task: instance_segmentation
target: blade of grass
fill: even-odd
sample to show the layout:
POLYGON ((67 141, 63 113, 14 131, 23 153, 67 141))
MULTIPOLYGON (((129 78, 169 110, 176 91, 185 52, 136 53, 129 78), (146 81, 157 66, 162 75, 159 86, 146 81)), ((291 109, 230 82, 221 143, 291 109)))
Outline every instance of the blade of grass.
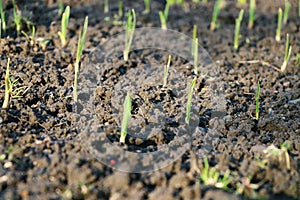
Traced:
POLYGON ((279 42, 281 38, 282 21, 283 20, 282 11, 282 10, 283 9, 279 8, 278 13, 277 25, 276 38, 275 38, 277 42, 279 42))
POLYGON ((169 70, 171 61, 171 55, 169 55, 167 63, 168 64, 164 66, 164 76, 163 83, 163 87, 166 87, 167 85, 168 78, 169 74, 169 70))
POLYGON ((220 9, 221 1, 223 0, 217 0, 215 3, 213 13, 212 20, 210 26, 210 30, 213 31, 214 31, 217 26, 217 23, 216 23, 220 9))
POLYGON ((287 0, 285 2, 284 14, 283 19, 283 24, 285 25, 286 24, 288 20, 289 14, 291 7, 291 3, 287 0))
POLYGON ((186 116, 185 121, 188 125, 190 121, 190 113, 192 100, 193 92, 196 81, 197 78, 195 77, 192 81, 192 83, 191 83, 188 95, 188 97, 186 109, 186 116))
POLYGON ((15 0, 12 0, 13 6, 13 13, 14 19, 13 19, 16 26, 17 33, 19 36, 21 29, 21 24, 22 16, 19 14, 16 3, 15 4, 15 0))
POLYGON ((194 54, 194 74, 197 75, 198 75, 198 38, 196 38, 194 42, 193 40, 194 46, 194 51, 193 56, 194 54))
POLYGON ((169 12, 169 8, 172 3, 173 2, 167 1, 165 7, 165 8, 163 12, 161 11, 159 11, 159 13, 161 24, 161 28, 164 30, 168 29, 167 28, 167 21, 169 12))
POLYGON ((194 55, 195 47, 196 44, 195 43, 197 36, 197 27, 195 24, 193 27, 193 38, 192 36, 193 40, 191 52, 193 56, 194 55))
POLYGON ((109 11, 109 5, 107 4, 109 4, 108 0, 104 0, 104 13, 108 13, 109 11))
POLYGON ((251 29, 253 28, 255 17, 256 1, 257 0, 250 0, 249 15, 249 17, 248 28, 251 29))
POLYGON ((58 34, 60 38, 62 45, 62 47, 65 47, 67 44, 67 28, 69 20, 70 12, 70 8, 71 7, 67 6, 62 16, 61 25, 61 31, 58 32, 58 34))
POLYGON ((234 37, 234 49, 237 50, 239 46, 240 30, 240 26, 243 18, 244 12, 244 10, 242 9, 239 14, 238 18, 236 20, 235 32, 234 37))
POLYGON ((145 8, 144 13, 148 14, 149 12, 150 14, 150 0, 144 0, 145 8))
POLYGON ((87 28, 88 26, 88 16, 86 16, 84 23, 84 25, 82 31, 79 36, 78 40, 77 51, 75 65, 75 74, 74 79, 73 94, 73 98, 76 103, 78 99, 77 93, 77 89, 79 69, 79 65, 83 49, 85 41, 87 28))
POLYGON ((1 23, 2 29, 5 33, 6 31, 6 27, 5 14, 3 9, 3 5, 2 0, 0 0, 0 9, 1 23))
POLYGON ((286 39, 285 54, 284 61, 281 67, 281 72, 284 72, 286 69, 288 62, 289 61, 292 49, 292 46, 290 46, 289 39, 289 34, 286 35, 286 39))
POLYGON ((129 95, 128 91, 124 101, 124 108, 122 121, 120 137, 120 143, 125 143, 126 136, 127 134, 127 130, 131 115, 131 112, 132 106, 130 94, 129 95))
POLYGON ((259 113, 260 101, 259 103, 260 95, 260 83, 258 81, 256 96, 255 100, 256 98, 256 113, 255 117, 256 115, 255 119, 258 120, 259 120, 259 113))
POLYGON ((125 48, 123 53, 124 61, 127 61, 129 57, 130 48, 132 43, 135 29, 136 25, 136 17, 134 9, 128 11, 128 16, 126 28, 125 41, 125 48))
POLYGON ((11 93, 9 84, 10 80, 10 68, 9 70, 10 62, 10 58, 8 58, 7 65, 7 67, 5 77, 5 96, 4 101, 2 107, 3 109, 7 109, 9 105, 9 103, 10 93, 11 93))

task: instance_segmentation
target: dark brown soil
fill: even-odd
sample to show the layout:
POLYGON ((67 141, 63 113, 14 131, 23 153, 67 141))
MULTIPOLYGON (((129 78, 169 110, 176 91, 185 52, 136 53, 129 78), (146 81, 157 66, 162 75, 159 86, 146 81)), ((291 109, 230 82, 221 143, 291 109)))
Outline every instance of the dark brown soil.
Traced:
MULTIPOLYGON (((32 47, 23 35, 17 36, 12 19, 13 7, 10 1, 3 2, 8 21, 8 31, 2 34, 0 51, 2 68, 0 72, 1 84, 3 85, 7 60, 11 58, 11 72, 14 78, 19 78, 18 86, 29 86, 28 91, 20 98, 11 99, 9 109, 0 109, 0 199, 188 199, 244 199, 251 198, 282 199, 299 199, 300 195, 300 84, 299 80, 300 28, 297 0, 290 0, 292 7, 288 22, 283 28, 281 42, 275 42, 278 7, 284 7, 284 1, 257 1, 256 20, 252 31, 247 28, 248 11, 246 11, 241 29, 240 49, 236 52, 233 47, 233 39, 235 20, 242 6, 228 0, 222 9, 218 19, 220 26, 215 32, 208 30, 214 3, 195 3, 188 1, 183 5, 175 5, 171 7, 168 22, 168 28, 191 36, 194 23, 198 28, 199 43, 207 51, 217 67, 218 73, 213 81, 206 77, 199 76, 195 88, 194 103, 193 107, 196 114, 192 120, 196 124, 190 137, 186 137, 189 131, 181 124, 185 110, 182 103, 184 96, 174 92, 174 88, 184 92, 187 85, 192 79, 192 64, 181 57, 173 57, 170 76, 176 80, 166 87, 156 81, 162 78, 159 69, 152 68, 151 76, 137 76, 134 69, 146 69, 148 65, 165 65, 169 54, 163 51, 139 50, 131 52, 129 61, 124 62, 122 56, 100 63, 102 67, 98 73, 100 79, 91 105, 79 104, 75 105, 72 99, 74 67, 78 36, 85 16, 89 15, 89 26, 81 66, 82 74, 87 73, 83 67, 90 62, 97 49, 113 36, 125 30, 123 25, 116 25, 114 17, 118 11, 118 1, 110 1, 110 13, 103 14, 103 4, 96 1, 65 1, 71 8, 67 47, 62 49, 57 33, 60 29, 60 17, 58 13, 58 2, 50 0, 36 1, 16 1, 23 17, 36 25, 36 39, 46 39, 50 41, 44 51, 37 42, 32 47), (139 160, 132 163, 125 163, 124 170, 134 163, 138 163, 146 173, 130 173, 122 172, 110 167, 123 160, 119 155, 98 144, 102 136, 95 136, 93 131, 100 129, 106 135, 110 142, 128 152, 159 152, 166 145, 173 144, 174 150, 170 156, 174 162, 165 162, 156 168, 146 168, 147 160, 139 160), (121 89, 129 86, 131 81, 136 83, 137 90, 133 92, 132 126, 129 130, 137 134, 126 137, 126 145, 119 144, 120 116, 114 115, 114 109, 120 110, 126 93, 121 89), (233 178, 227 189, 219 189, 213 186, 206 185, 198 178, 203 171, 203 157, 208 157, 209 165, 216 168, 222 177, 227 169, 233 178), (225 111, 216 119, 212 100, 215 95, 208 90, 215 84, 211 82, 217 83, 226 100, 225 111), (272 145, 278 148, 286 141, 292 145, 288 151, 290 167, 282 157, 271 156, 267 158, 263 152, 272 145), (293 48, 291 58, 285 73, 277 71, 283 62, 285 47, 285 33, 290 33, 290 42, 293 48), (94 109, 97 126, 84 127, 84 116, 74 111, 79 108, 83 113, 94 109), (255 95, 258 81, 261 86, 260 111, 260 119, 255 121, 255 95), (154 132, 150 138, 144 135, 147 125, 160 123, 164 122, 161 131, 154 132), (254 64, 241 63, 248 60, 257 60, 262 61, 254 64), (166 119, 159 119, 161 109, 165 112, 166 119), (257 184, 257 188, 251 190, 251 184, 257 184), (244 190, 239 192, 239 186, 243 186, 244 190), (261 160, 267 161, 262 167, 261 160), (271 65, 263 65, 266 61, 271 65), (249 184, 245 178, 251 179, 249 184), (184 150, 183 154, 176 154, 184 150)), ((151 14, 143 14, 144 6, 143 1, 124 1, 124 13, 133 7, 137 14, 137 27, 160 27, 158 11, 163 10, 165 2, 157 0, 151 0, 151 14)), ((4 99, 4 84, 0 90, 1 106, 4 99)), ((87 84, 89 80, 82 76, 80 82, 87 84)), ((22 29, 29 32, 25 24, 22 29)), ((86 96, 79 96, 82 102, 86 96)), ((118 22, 127 19, 123 17, 118 22)))

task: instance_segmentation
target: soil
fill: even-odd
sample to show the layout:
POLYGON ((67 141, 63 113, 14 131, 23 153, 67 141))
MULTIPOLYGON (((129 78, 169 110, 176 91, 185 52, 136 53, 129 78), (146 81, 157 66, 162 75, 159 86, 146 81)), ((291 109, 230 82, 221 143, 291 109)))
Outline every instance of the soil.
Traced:
MULTIPOLYGON (((185 94, 193 76, 193 65, 183 58, 175 55, 172 59, 170 74, 171 85, 164 87, 161 82, 162 77, 161 68, 152 67, 148 75, 148 66, 162 66, 168 61, 168 51, 147 49, 130 52, 129 61, 123 61, 123 56, 117 56, 113 59, 97 62, 100 66, 97 83, 91 101, 85 101, 89 87, 80 86, 82 91, 79 103, 75 104, 72 99, 74 66, 78 36, 85 16, 89 15, 89 24, 85 46, 82 57, 80 83, 89 83, 93 78, 89 79, 81 75, 90 73, 83 68, 92 62, 100 47, 110 38, 126 29, 121 23, 126 17, 115 20, 115 16, 118 12, 118 1, 110 1, 110 13, 103 13, 103 4, 96 1, 65 1, 65 5, 71 5, 71 16, 68 28, 68 46, 62 49, 57 33, 60 29, 60 21, 61 17, 58 13, 58 2, 51 0, 35 1, 15 1, 24 18, 36 25, 36 43, 32 46, 22 34, 18 36, 12 21, 13 9, 11 2, 3 2, 8 21, 8 30, 2 34, 0 52, 2 69, 0 73, 1 86, 4 82, 5 68, 9 57, 11 61, 11 72, 14 79, 19 78, 17 86, 29 86, 28 90, 19 98, 11 99, 9 109, 0 109, 0 199, 183 199, 246 199, 250 198, 283 199, 299 199, 300 195, 300 100, 299 64, 300 44, 300 26, 296 0, 291 2, 292 6, 288 22, 283 28, 281 41, 276 43, 277 12, 279 7, 284 8, 284 1, 257 1, 256 20, 252 31, 247 28, 248 13, 246 10, 241 29, 240 47, 237 52, 233 47, 233 37, 236 17, 243 6, 228 0, 221 11, 218 20, 220 27, 214 31, 208 30, 214 3, 194 3, 188 0, 182 5, 171 6, 168 22, 168 28, 192 36, 193 24, 197 24, 199 43, 208 53, 218 72, 213 80, 206 76, 198 76, 194 95, 192 125, 193 129, 192 135, 188 135, 190 130, 181 124, 185 111, 184 102, 185 94), (170 156, 171 162, 166 161, 152 169, 147 163, 152 157, 142 160, 124 161, 122 156, 106 146, 98 145, 102 138, 107 138, 112 144, 126 152, 156 152, 155 156, 161 155, 164 145, 174 145, 170 156), (216 168, 222 176, 228 169, 233 179, 226 190, 210 185, 206 185, 200 180, 204 157, 208 158, 210 166, 216 168), (126 139, 126 145, 119 144, 120 123, 123 100, 129 87, 133 101, 131 134, 126 139), (287 140, 290 145, 288 152, 290 163, 280 157, 272 156, 266 157, 264 151, 272 145, 279 148, 287 140), (214 97, 216 93, 210 92, 216 83, 225 98, 225 109, 221 113, 215 113, 214 97), (292 53, 287 69, 283 74, 278 70, 284 59, 286 33, 290 34, 292 53), (255 120, 255 97, 258 81, 261 85, 260 108, 260 120, 255 120), (144 173, 128 173, 117 170, 116 165, 127 171, 137 164, 144 173), (147 125, 157 126, 157 124, 164 124, 160 129, 150 129, 150 136, 143 135, 147 130, 147 125), (50 41, 44 50, 37 41, 43 39, 50 41), (92 126, 85 126, 86 117, 90 117, 94 120, 92 126), (256 60, 261 61, 251 64, 243 61, 256 60), (103 134, 99 135, 94 134, 100 129, 103 134), (146 73, 137 74, 137 69, 146 73), (165 117, 161 119, 162 111, 165 117), (117 164, 122 161, 123 165, 117 164)), ((136 2, 123 0, 124 13, 133 7, 137 14, 137 27, 160 27, 158 11, 163 9, 166 2, 155 0, 151 1, 151 12, 147 14, 143 13, 144 7, 143 1, 136 2)), ((4 85, 0 91, 1 106, 4 99, 4 85)), ((29 33, 27 25, 23 25, 22 29, 29 33)))

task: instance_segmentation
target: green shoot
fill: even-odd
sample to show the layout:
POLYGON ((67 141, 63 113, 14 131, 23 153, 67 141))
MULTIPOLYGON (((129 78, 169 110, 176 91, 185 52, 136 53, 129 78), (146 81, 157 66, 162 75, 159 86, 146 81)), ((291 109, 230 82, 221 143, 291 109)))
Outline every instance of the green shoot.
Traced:
POLYGON ((167 28, 167 22, 169 11, 170 4, 168 0, 165 6, 164 12, 160 11, 159 12, 160 19, 161 23, 161 28, 164 30, 168 29, 167 28))
POLYGON ((1 23, 2 29, 5 33, 6 30, 6 27, 5 14, 3 10, 3 5, 2 0, 0 0, 0 9, 1 23))
POLYGON ((221 178, 219 173, 216 168, 210 168, 207 158, 204 158, 204 167, 202 170, 200 177, 200 179, 204 184, 205 185, 213 186, 219 188, 227 189, 229 184, 232 182, 232 179, 230 175, 230 171, 228 169, 224 174, 222 178, 221 178))
POLYGON ((58 13, 60 16, 63 12, 64 4, 63 0, 59 0, 59 6, 58 13))
POLYGON ((259 120, 259 113, 260 101, 259 103, 260 95, 260 84, 258 81, 256 96, 255 101, 256 99, 256 112, 255 119, 258 120, 259 120))
POLYGON ((195 47, 195 45, 199 45, 196 43, 197 33, 197 27, 195 24, 193 27, 193 38, 192 36, 193 40, 191 52, 193 56, 194 55, 195 47))
POLYGON ((119 17, 122 17, 123 15, 123 0, 119 0, 118 5, 118 13, 119 17))
POLYGON ((195 77, 192 81, 192 83, 191 83, 188 95, 188 97, 186 111, 186 116, 185 121, 188 125, 190 121, 190 113, 192 100, 193 92, 196 81, 197 78, 195 77))
POLYGON ((27 36, 29 35, 22 30, 21 33, 25 36, 27 40, 30 44, 30 46, 33 46, 35 42, 35 26, 33 26, 32 25, 31 36, 27 36))
POLYGON ((10 73, 10 68, 9 70, 10 64, 10 58, 8 58, 7 67, 5 77, 5 94, 4 101, 2 107, 2 108, 7 109, 9 106, 9 102, 10 98, 14 99, 15 98, 20 98, 26 93, 29 88, 29 86, 23 86, 16 88, 15 87, 18 83, 18 78, 14 80, 11 80, 10 73))
POLYGON ((299 0, 298 5, 298 15, 300 18, 300 0, 299 0))
POLYGON ((129 11, 128 12, 128 16, 126 28, 125 43, 125 48, 123 53, 124 61, 128 61, 130 49, 133 39, 135 29, 136 25, 136 17, 134 9, 133 9, 129 11))
POLYGON ((217 26, 217 23, 216 23, 218 15, 220 10, 221 2, 223 0, 217 0, 215 4, 213 13, 212 20, 210 26, 210 30, 213 31, 214 31, 217 26))
POLYGON ((2 108, 7 109, 9 104, 10 92, 11 94, 10 86, 9 81, 10 83, 10 68, 9 70, 10 62, 10 58, 8 58, 7 65, 6 73, 5 78, 5 98, 3 103, 2 108))
POLYGON ((251 29, 253 28, 255 17, 256 1, 257 0, 250 0, 249 15, 249 17, 248 28, 251 29))
POLYGON ((193 54, 194 56, 194 74, 197 75, 198 75, 198 38, 196 38, 194 42, 193 40, 194 50, 193 54))
POLYGON ((44 40, 40 40, 39 42, 39 46, 43 49, 41 50, 46 51, 47 47, 48 43, 49 45, 50 40, 46 40, 48 39, 44 40))
POLYGON ((73 98, 76 103, 78 98, 77 93, 77 85, 79 70, 79 65, 83 49, 85 41, 86 33, 88 25, 88 16, 86 16, 84 23, 84 25, 82 31, 79 36, 78 41, 77 51, 75 65, 75 74, 74 81, 73 94, 73 98))
POLYGON ((145 14, 150 13, 150 0, 144 0, 145 8, 144 13, 147 13, 145 14))
POLYGON ((280 8, 279 7, 278 14, 277 28, 276 35, 276 41, 279 42, 281 38, 282 20, 283 22, 282 9, 280 8))
POLYGON ((164 66, 164 76, 163 83, 163 87, 166 87, 167 85, 168 78, 169 74, 169 70, 171 61, 171 55, 169 55, 167 63, 168 64, 164 66))
POLYGON ((242 9, 239 14, 238 18, 236 20, 235 32, 234 37, 234 49, 237 50, 239 46, 240 30, 240 26, 243 18, 244 10, 242 9))
POLYGON ((61 33, 59 30, 58 34, 60 38, 62 45, 62 47, 65 47, 67 44, 67 38, 66 40, 68 22, 69 22, 70 11, 70 7, 68 6, 67 6, 62 16, 61 25, 61 33))
POLYGON ((287 0, 285 2, 284 14, 283 19, 283 24, 286 24, 288 20, 289 14, 291 7, 291 3, 287 0))
POLYGON ((104 0, 104 13, 108 13, 109 11, 109 5, 108 0, 104 0))
POLYGON ((130 120, 131 114, 132 105, 131 100, 130 93, 129 95, 128 91, 124 101, 124 107, 122 123, 121 128, 120 139, 120 143, 125 143, 125 139, 127 134, 127 128, 130 120))
POLYGON ((2 25, 0 20, 0 39, 2 36, 2 25))
POLYGON ((292 49, 292 46, 290 46, 289 39, 289 34, 286 35, 286 39, 285 54, 284 61, 281 67, 281 72, 284 72, 286 69, 288 62, 289 61, 292 49))
POLYGON ((14 18, 13 20, 16 26, 16 27, 17 32, 18 36, 21 30, 21 23, 22 17, 19 10, 17 8, 17 4, 16 6, 15 0, 12 0, 13 6, 13 14, 14 18))

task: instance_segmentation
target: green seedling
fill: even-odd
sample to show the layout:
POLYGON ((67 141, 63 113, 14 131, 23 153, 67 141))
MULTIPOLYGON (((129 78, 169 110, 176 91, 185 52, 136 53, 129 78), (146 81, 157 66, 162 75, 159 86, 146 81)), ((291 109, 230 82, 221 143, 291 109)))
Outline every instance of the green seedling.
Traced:
POLYGON ((74 81, 73 94, 73 98, 76 103, 78 99, 77 92, 77 85, 79 70, 79 65, 81 58, 82 53, 85 41, 86 35, 88 24, 88 16, 86 16, 84 23, 84 25, 82 31, 79 36, 78 40, 77 51, 75 65, 75 72, 74 81))
POLYGON ((186 116, 185 120, 186 124, 189 124, 190 120, 190 114, 192 99, 194 88, 194 87, 196 83, 197 78, 196 77, 192 80, 189 91, 188 96, 186 111, 186 116))
POLYGON ((284 72, 285 71, 289 60, 291 55, 292 47, 291 45, 290 47, 289 38, 289 34, 286 35, 286 39, 285 54, 284 61, 281 67, 281 72, 284 72))
POLYGON ((299 0, 298 5, 298 15, 300 18, 300 0, 299 0))
POLYGON ((118 5, 118 13, 119 17, 122 17, 123 15, 123 0, 119 0, 118 5))
POLYGON ((149 12, 150 14, 150 0, 144 0, 145 8, 144 13, 148 14, 149 12))
POLYGON ((205 184, 203 185, 213 186, 217 188, 228 189, 228 185, 232 182, 232 179, 230 175, 230 171, 228 169, 224 174, 222 178, 221 179, 220 173, 214 168, 209 166, 208 159, 206 158, 204 158, 204 168, 203 168, 200 176, 200 180, 205 184))
POLYGON ((109 4, 108 0, 104 0, 104 13, 108 13, 109 11, 109 4))
POLYGON ((193 40, 191 52, 193 56, 194 55, 195 47, 195 45, 199 45, 196 43, 197 33, 197 27, 195 24, 193 27, 193 38, 192 36, 193 40))
POLYGON ((168 29, 167 28, 167 21, 169 13, 169 8, 171 3, 169 2, 171 1, 167 1, 165 7, 164 12, 160 11, 159 12, 160 19, 161 23, 161 28, 164 30, 168 29))
POLYGON ((255 17, 256 1, 257 0, 250 0, 249 13, 249 17, 248 28, 251 29, 253 28, 255 17))
POLYGON ((256 110, 255 114, 256 112, 255 119, 258 120, 259 120, 259 113, 260 101, 259 103, 260 95, 260 90, 261 92, 260 88, 260 84, 258 81, 256 96, 255 101, 256 99, 256 110))
POLYGON ((133 39, 135 29, 136 25, 136 17, 134 9, 133 9, 129 11, 128 12, 128 16, 126 28, 125 41, 125 48, 123 53, 124 61, 128 61, 130 49, 133 39))
POLYGON ((167 63, 168 64, 164 66, 164 74, 163 83, 163 87, 166 87, 167 85, 167 83, 169 75, 169 71, 171 60, 171 55, 169 55, 167 63))
POLYGON ((194 74, 197 75, 198 75, 198 38, 196 38, 194 42, 193 40, 194 46, 194 53, 193 51, 194 59, 194 74))
POLYGON ((16 26, 17 33, 19 36, 21 29, 21 25, 22 17, 19 10, 17 8, 17 4, 16 6, 15 0, 12 0, 13 6, 13 16, 14 16, 13 20, 16 26))
POLYGON ((218 0, 215 2, 214 9, 212 19, 210 26, 210 30, 212 31, 216 30, 214 29, 217 28, 218 24, 217 26, 217 20, 220 9, 221 3, 222 0, 218 0))
POLYGON ((0 9, 1 23, 1 27, 4 32, 6 31, 6 25, 5 14, 3 10, 3 5, 2 0, 0 0, 0 9))
POLYGON ((6 73, 5 78, 5 96, 4 101, 2 107, 3 108, 5 109, 8 108, 9 104, 10 95, 11 91, 10 82, 10 68, 9 70, 10 62, 10 58, 8 58, 7 65, 6 73))
POLYGON ((33 46, 35 43, 35 35, 36 31, 35 30, 35 26, 32 26, 31 32, 31 36, 30 36, 25 32, 22 30, 21 32, 26 38, 30 45, 31 46, 33 46))
POLYGON ((240 26, 243 18, 244 10, 242 9, 239 14, 238 18, 236 20, 235 32, 234 37, 234 49, 237 50, 239 46, 240 30, 240 26))
POLYGON ((285 2, 284 14, 283 17, 283 24, 286 24, 288 20, 289 14, 291 7, 291 3, 287 0, 285 2))
POLYGON ((125 139, 127 134, 127 128, 130 120, 131 114, 132 105, 131 100, 130 93, 129 95, 128 91, 124 101, 124 107, 122 123, 121 128, 120 139, 120 143, 125 143, 125 139))
POLYGON ((3 109, 7 109, 9 106, 9 100, 12 99, 18 98, 22 98, 24 94, 28 91, 29 87, 30 86, 24 86, 18 87, 16 88, 19 79, 12 80, 10 76, 10 58, 8 58, 7 67, 5 77, 5 94, 4 101, 2 107, 3 109))
POLYGON ((50 40, 44 39, 43 39, 39 41, 39 45, 42 49, 44 52, 47 48, 48 43, 49 45, 50 40))
POLYGON ((58 32, 58 34, 60 38, 62 45, 62 47, 65 47, 67 44, 67 28, 69 20, 70 12, 70 8, 71 7, 67 6, 62 16, 61 25, 61 31, 58 32))
POLYGON ((256 199, 260 199, 257 192, 254 190, 257 190, 259 188, 259 184, 257 184, 251 183, 251 177, 243 177, 236 185, 237 191, 236 189, 236 193, 242 195, 247 193, 251 195, 250 198, 256 199))
POLYGON ((279 8, 278 13, 277 25, 276 38, 275 37, 276 41, 277 41, 279 42, 281 38, 282 20, 283 22, 282 10, 283 9, 279 8))
POLYGON ((58 13, 60 16, 63 12, 64 4, 63 0, 59 0, 58 13))

